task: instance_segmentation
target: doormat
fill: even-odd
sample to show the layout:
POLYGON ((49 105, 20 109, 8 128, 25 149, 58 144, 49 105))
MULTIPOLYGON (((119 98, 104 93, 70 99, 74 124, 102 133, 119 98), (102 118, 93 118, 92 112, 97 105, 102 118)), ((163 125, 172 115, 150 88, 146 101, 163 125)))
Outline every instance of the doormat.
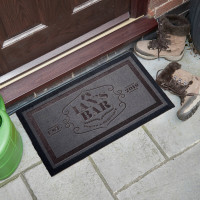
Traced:
POLYGON ((83 75, 35 101, 17 111, 17 114, 29 136, 34 146, 51 175, 54 175, 64 169, 79 161, 94 152, 161 114, 170 109, 174 106, 168 98, 132 53, 126 53, 111 61, 83 75))

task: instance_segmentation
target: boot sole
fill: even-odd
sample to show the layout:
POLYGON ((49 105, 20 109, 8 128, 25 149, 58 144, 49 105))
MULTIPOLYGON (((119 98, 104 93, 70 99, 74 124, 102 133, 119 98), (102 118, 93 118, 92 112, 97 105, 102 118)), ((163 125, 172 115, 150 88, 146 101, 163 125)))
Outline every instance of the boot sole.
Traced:
MULTIPOLYGON (((160 58, 164 58, 169 61, 177 61, 181 60, 184 54, 183 52, 180 56, 160 56, 160 58)), ((149 60, 153 60, 159 58, 155 56, 148 56, 141 54, 134 49, 134 51, 136 54, 137 55, 142 58, 149 60)))
POLYGON ((188 115, 184 116, 179 116, 177 112, 177 115, 178 119, 183 120, 181 121, 185 121, 194 115, 194 114, 197 110, 200 105, 200 100, 192 109, 191 111, 188 115))

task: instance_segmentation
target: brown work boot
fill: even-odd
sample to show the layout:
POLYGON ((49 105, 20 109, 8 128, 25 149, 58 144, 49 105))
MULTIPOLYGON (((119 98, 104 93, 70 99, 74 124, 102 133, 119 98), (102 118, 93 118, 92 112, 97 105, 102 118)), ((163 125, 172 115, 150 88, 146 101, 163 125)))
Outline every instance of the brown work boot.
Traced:
POLYGON ((172 61, 176 61, 180 60, 183 56, 185 44, 186 37, 189 33, 190 29, 190 25, 187 19, 181 16, 175 15, 166 15, 159 20, 158 24, 157 39, 149 40, 138 41, 135 46, 135 53, 139 56, 146 59, 155 59, 159 57, 162 57, 168 60, 172 61))
POLYGON ((180 97, 182 107, 178 110, 177 115, 177 116, 180 120, 184 121, 191 117, 195 112, 199 106, 200 104, 200 77, 195 76, 188 72, 181 69, 181 65, 176 62, 171 62, 163 71, 159 70, 157 74, 156 81, 161 87, 180 97))

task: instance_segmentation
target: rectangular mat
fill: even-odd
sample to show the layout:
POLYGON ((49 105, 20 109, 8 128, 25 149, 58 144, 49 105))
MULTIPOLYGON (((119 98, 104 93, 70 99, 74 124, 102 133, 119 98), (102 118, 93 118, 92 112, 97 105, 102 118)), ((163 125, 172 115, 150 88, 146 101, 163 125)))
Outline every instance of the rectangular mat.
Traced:
POLYGON ((73 164, 136 128, 170 109, 174 106, 137 59, 132 53, 127 53, 95 69, 46 95, 39 99, 20 109, 17 114, 29 136, 34 146, 44 163, 50 174, 54 175, 69 166, 73 164))

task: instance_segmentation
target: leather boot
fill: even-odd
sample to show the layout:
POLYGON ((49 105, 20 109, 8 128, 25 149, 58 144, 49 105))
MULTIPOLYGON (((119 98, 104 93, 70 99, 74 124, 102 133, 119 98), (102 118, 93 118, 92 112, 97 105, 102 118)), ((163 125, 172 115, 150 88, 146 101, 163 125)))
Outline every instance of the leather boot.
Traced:
POLYGON ((177 116, 180 120, 184 121, 190 118, 195 112, 199 106, 200 104, 200 77, 195 76, 188 72, 181 69, 181 65, 176 62, 171 62, 163 71, 159 70, 157 74, 156 81, 163 89, 167 90, 176 95, 180 97, 181 101, 181 108, 177 111, 177 116))
POLYGON ((186 36, 189 34, 190 30, 190 25, 187 19, 181 16, 175 15, 166 15, 159 20, 158 23, 157 39, 149 40, 138 41, 135 46, 134 49, 136 54, 141 57, 147 59, 155 59, 159 57, 161 57, 171 61, 177 61, 181 59, 183 57, 185 44, 186 36))

